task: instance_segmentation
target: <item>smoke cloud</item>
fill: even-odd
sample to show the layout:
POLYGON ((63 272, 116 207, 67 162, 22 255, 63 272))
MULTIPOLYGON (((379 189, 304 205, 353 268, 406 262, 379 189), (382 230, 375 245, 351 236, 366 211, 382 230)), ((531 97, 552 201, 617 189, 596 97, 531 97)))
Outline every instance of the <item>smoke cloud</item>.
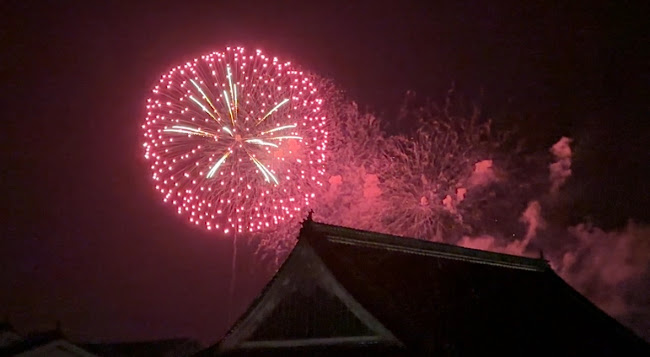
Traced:
POLYGON ((522 214, 519 220, 524 223, 528 226, 525 238, 525 240, 529 242, 536 234, 538 230, 544 228, 546 225, 541 215, 541 204, 537 201, 530 201, 526 209, 522 214))
POLYGON ((630 223, 623 229, 609 232, 586 224, 581 224, 568 228, 567 233, 573 241, 570 247, 558 256, 558 261, 554 262, 557 271, 565 280, 607 312, 622 319, 643 319, 647 321, 645 335, 650 337, 650 313, 646 311, 650 298, 647 293, 650 289, 650 226, 630 223))
POLYGON ((541 215, 541 206, 538 201, 531 201, 520 217, 520 222, 527 224, 527 229, 526 234, 523 240, 514 240, 509 242, 503 238, 500 239, 490 235, 482 235, 475 237, 463 236, 457 245, 469 248, 492 251, 495 252, 516 255, 525 255, 528 246, 539 230, 545 227, 545 223, 541 215))
POLYGON ((474 164, 474 170, 471 176, 468 181, 469 188, 473 187, 486 185, 496 180, 496 176, 493 167, 493 160, 483 160, 474 164))
POLYGON ((551 187, 550 192, 553 194, 557 194, 560 188, 572 174, 571 167, 571 163, 572 151, 570 145, 572 138, 563 137, 549 149, 554 156, 556 161, 549 165, 551 187))
MULTIPOLYGON (((445 210, 453 214, 457 214, 457 205, 461 203, 465 198, 469 189, 481 187, 497 181, 497 178, 494 169, 492 160, 485 159, 475 163, 473 166, 473 170, 466 182, 465 187, 457 187, 454 194, 448 194, 443 198, 441 203, 445 210)), ((426 197, 422 197, 423 205, 426 200, 426 197)))
POLYGON ((379 179, 377 175, 373 174, 366 174, 364 177, 363 198, 368 199, 373 199, 379 197, 381 194, 381 190, 379 187, 379 179))

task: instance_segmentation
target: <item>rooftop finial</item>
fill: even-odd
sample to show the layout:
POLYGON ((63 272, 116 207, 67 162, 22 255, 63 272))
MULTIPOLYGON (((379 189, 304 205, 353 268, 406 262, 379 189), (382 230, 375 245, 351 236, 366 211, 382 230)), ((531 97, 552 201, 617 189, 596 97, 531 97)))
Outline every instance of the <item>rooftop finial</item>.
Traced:
POLYGON ((301 224, 302 227, 301 227, 298 239, 302 238, 311 228, 311 223, 313 223, 313 210, 310 209, 306 218, 301 224))

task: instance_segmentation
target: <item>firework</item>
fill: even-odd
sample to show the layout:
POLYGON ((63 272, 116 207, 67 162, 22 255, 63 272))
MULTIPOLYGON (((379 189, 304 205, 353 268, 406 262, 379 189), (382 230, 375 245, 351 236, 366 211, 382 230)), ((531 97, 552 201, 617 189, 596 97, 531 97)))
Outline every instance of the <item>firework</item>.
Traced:
POLYGON ((495 171, 496 164, 491 160, 500 141, 490 134, 490 122, 479 122, 477 113, 467 114, 452 107, 453 116, 432 104, 415 108, 403 107, 400 120, 410 126, 417 123, 417 129, 409 135, 388 135, 382 131, 379 119, 369 114, 362 113, 353 105, 339 106, 342 110, 336 114, 336 125, 332 126, 329 150, 332 158, 328 163, 328 184, 315 213, 317 218, 325 222, 357 228, 430 240, 445 240, 451 242, 462 233, 474 228, 467 223, 476 221, 481 215, 482 202, 476 203, 482 189, 496 180, 495 171))
POLYGON ((146 121, 143 126, 145 157, 149 162, 155 187, 163 196, 163 200, 176 206, 177 211, 195 225, 224 232, 255 232, 271 228, 294 217, 314 199, 316 189, 322 185, 327 140, 326 117, 322 109, 323 104, 312 76, 297 69, 287 62, 266 56, 260 50, 250 53, 238 46, 206 55, 173 69, 162 77, 148 100, 146 121))

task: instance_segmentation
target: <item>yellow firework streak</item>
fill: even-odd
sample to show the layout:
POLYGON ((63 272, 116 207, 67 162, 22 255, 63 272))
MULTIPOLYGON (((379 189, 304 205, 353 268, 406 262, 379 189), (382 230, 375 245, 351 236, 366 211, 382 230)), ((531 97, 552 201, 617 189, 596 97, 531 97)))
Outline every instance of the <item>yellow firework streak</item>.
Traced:
POLYGON ((228 95, 226 90, 224 90, 223 93, 228 109, 231 120, 232 125, 234 126, 234 118, 232 110, 229 99, 228 100, 228 95))
POLYGON ((191 101, 192 100, 203 109, 204 113, 205 112, 214 119, 214 120, 219 121, 219 119, 213 115, 213 113, 208 110, 204 105, 193 96, 190 96, 191 101))
POLYGON ((203 91, 197 83, 192 79, 190 79, 191 82, 196 88, 207 102, 216 114, 217 113, 218 113, 217 109, 215 107, 208 97, 203 91))
POLYGON ((274 132, 297 127, 297 124, 290 124, 292 125, 288 125, 279 127, 269 130, 263 132, 260 134, 266 134, 274 132))
POLYGON ((270 181, 269 177, 266 173, 264 169, 258 161, 251 156, 251 158, 255 164, 261 172, 263 175, 265 179, 265 181, 270 183, 270 181))
POLYGON ((223 129, 222 130, 226 132, 232 136, 230 137, 234 137, 234 133, 227 127, 225 126, 221 128, 223 129))
POLYGON ((235 115, 237 115, 238 111, 238 103, 237 86, 235 82, 234 87, 234 97, 235 111, 235 115))
POLYGON ((207 175, 206 177, 208 178, 212 178, 216 173, 218 169, 225 161, 230 154, 230 151, 228 151, 220 158, 210 170, 207 175))
POLYGON ((258 125, 262 122, 269 116, 283 105, 287 103, 289 101, 288 97, 287 99, 285 99, 269 111, 256 125, 258 125))
POLYGON ((257 166, 260 170, 264 176, 266 181, 270 182, 269 178, 273 180, 273 182, 277 185, 280 183, 270 170, 263 165, 260 161, 255 158, 251 156, 250 156, 253 161, 257 166))
POLYGON ((181 126, 174 126, 171 128, 162 130, 165 132, 171 132, 187 134, 192 135, 196 135, 208 137, 214 137, 214 135, 199 129, 189 127, 181 126))
POLYGON ((254 139, 250 139, 244 140, 248 143, 264 146, 270 146, 276 148, 280 147, 279 146, 273 143, 266 142, 260 139, 256 139, 256 138, 254 139))
POLYGON ((236 85, 235 85, 233 90, 232 75, 231 70, 229 65, 227 65, 227 76, 229 83, 230 92, 231 96, 235 109, 235 115, 237 111, 237 100, 236 89, 236 85))

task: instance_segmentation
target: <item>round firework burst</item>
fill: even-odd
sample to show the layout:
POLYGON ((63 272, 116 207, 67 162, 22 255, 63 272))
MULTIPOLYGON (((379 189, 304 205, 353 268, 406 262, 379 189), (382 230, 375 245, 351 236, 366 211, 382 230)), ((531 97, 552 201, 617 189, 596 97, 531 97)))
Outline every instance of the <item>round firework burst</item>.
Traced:
POLYGON ((188 218, 191 223, 212 230, 216 229, 225 232, 254 232, 269 228, 294 217, 312 201, 324 175, 325 151, 327 140, 326 119, 313 77, 293 67, 290 63, 266 56, 260 50, 248 54, 244 48, 239 47, 209 54, 172 69, 161 78, 146 106, 147 112, 146 122, 143 126, 145 157, 149 162, 156 189, 164 196, 163 200, 176 206, 178 213, 188 218))

